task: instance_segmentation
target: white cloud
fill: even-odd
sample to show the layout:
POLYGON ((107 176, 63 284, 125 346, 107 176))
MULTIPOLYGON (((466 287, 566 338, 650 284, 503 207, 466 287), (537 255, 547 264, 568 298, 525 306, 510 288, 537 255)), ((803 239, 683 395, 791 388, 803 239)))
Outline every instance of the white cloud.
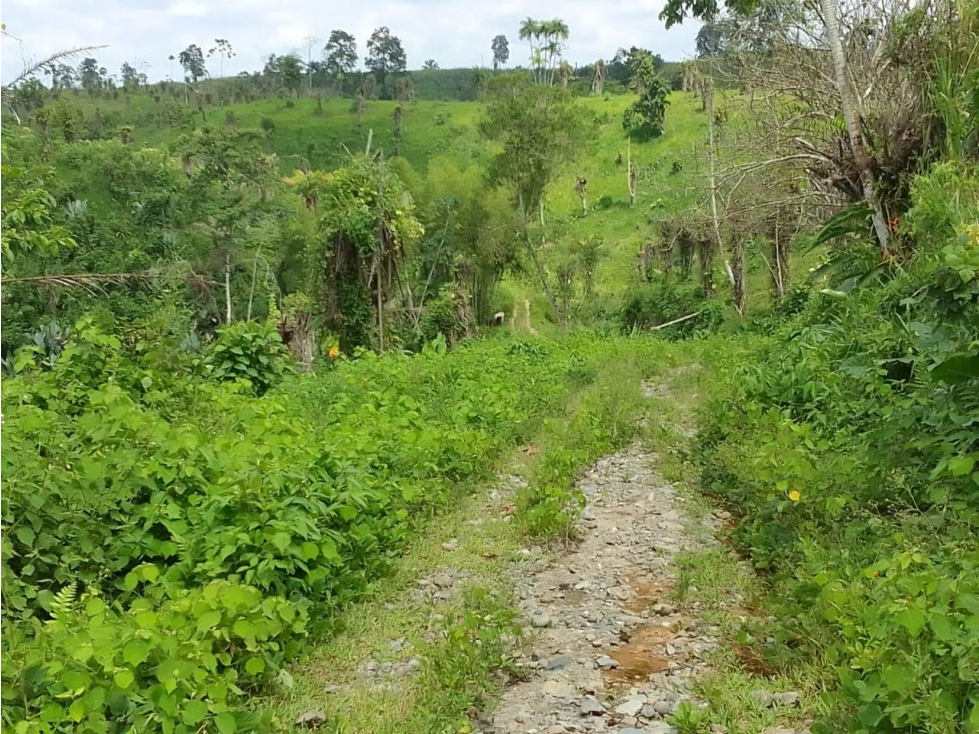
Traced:
MULTIPOLYGON (((511 64, 526 63, 527 45, 516 38, 519 24, 524 17, 565 19, 572 31, 565 54, 570 63, 586 64, 598 58, 610 58, 619 47, 643 46, 671 61, 693 54, 697 24, 691 22, 667 31, 657 17, 664 0, 504 0, 484 3, 477 0, 418 0, 414 2, 387 0, 367 4, 309 3, 299 0, 240 0, 226 4, 208 3, 203 0, 143 0, 139 3, 106 0, 95 8, 62 0, 7 0, 3 7, 8 31, 23 40, 24 55, 39 57, 70 46, 109 44, 109 48, 92 53, 112 73, 124 62, 148 61, 151 78, 165 78, 169 64, 167 57, 196 42, 206 51, 217 37, 229 39, 237 55, 225 63, 225 74, 261 68, 263 57, 295 51, 309 34, 325 41, 332 29, 343 28, 355 34, 361 59, 365 55, 367 38, 373 29, 384 24, 403 41, 411 68, 419 68, 424 60, 432 57, 444 68, 490 65, 490 40, 500 32, 510 38, 511 64)), ((0 72, 4 80, 14 77, 22 67, 21 50, 15 40, 3 39, 0 72)))

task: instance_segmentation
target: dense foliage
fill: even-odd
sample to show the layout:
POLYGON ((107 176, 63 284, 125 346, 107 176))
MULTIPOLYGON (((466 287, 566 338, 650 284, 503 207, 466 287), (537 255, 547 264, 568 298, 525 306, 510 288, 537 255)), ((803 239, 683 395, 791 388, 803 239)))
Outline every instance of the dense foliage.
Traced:
POLYGON ((742 515, 735 538, 748 549, 756 566, 769 572, 782 636, 773 652, 785 662, 814 655, 826 665, 833 715, 813 730, 854 732, 921 731, 949 733, 971 731, 979 725, 979 589, 976 585, 979 461, 979 279, 979 179, 975 170, 947 162, 915 180, 913 204, 903 226, 920 248, 913 262, 842 294, 838 289, 807 293, 784 304, 785 321, 773 320, 770 334, 731 346, 722 360, 725 381, 703 413, 701 445, 705 484, 742 515))
POLYGON ((536 346, 518 341, 461 348, 449 353, 437 343, 415 357, 365 355, 320 374, 288 378, 259 400, 251 392, 268 386, 252 378, 253 367, 268 377, 281 356, 263 346, 264 332, 237 324, 198 357, 157 342, 127 343, 83 320, 53 364, 37 361, 37 349, 20 352, 16 376, 4 380, 3 470, 8 479, 3 506, 4 722, 20 731, 197 731, 204 725, 222 732, 267 729, 269 717, 248 709, 245 693, 271 683, 305 634, 328 631, 337 609, 368 588, 415 529, 473 480, 483 477, 498 451, 525 437, 596 369, 591 365, 609 349, 601 343, 536 346))

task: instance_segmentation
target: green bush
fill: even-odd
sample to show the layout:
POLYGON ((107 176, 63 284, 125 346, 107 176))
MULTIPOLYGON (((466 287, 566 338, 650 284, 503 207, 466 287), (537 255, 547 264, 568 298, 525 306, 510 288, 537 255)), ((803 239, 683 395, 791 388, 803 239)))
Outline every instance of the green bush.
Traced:
POLYGON ((618 317, 619 327, 623 333, 649 330, 656 326, 699 312, 697 316, 659 331, 663 338, 674 340, 689 338, 699 332, 715 332, 724 319, 724 306, 719 301, 703 299, 699 287, 690 283, 678 283, 667 278, 658 283, 637 287, 627 294, 619 311, 618 317))
POLYGON ((973 533, 979 521, 979 431, 979 377, 972 368, 979 325, 979 264, 974 265, 977 234, 971 225, 979 213, 979 192, 960 169, 942 164, 913 185, 915 202, 904 224, 919 250, 910 266, 851 289, 847 295, 798 292, 781 312, 784 320, 765 338, 715 343, 712 353, 719 376, 711 385, 714 397, 702 410, 698 449, 704 486, 738 511, 737 541, 770 576, 773 617, 780 622, 774 662, 818 659, 831 671, 838 685, 826 694, 827 715, 813 725, 813 732, 924 732, 958 734, 979 729, 979 550, 973 533), (948 183, 958 181, 954 188, 970 195, 948 197, 948 183))
POLYGON ((216 380, 232 382, 238 380, 246 382, 257 396, 263 395, 273 386, 279 383, 289 367, 288 353, 275 327, 270 323, 258 323, 245 321, 223 326, 218 329, 217 338, 205 351, 202 362, 203 371, 216 380))
MULTIPOLYGON (((16 374, 2 382, 4 409, 2 469, 8 479, 3 498, 3 723, 13 731, 246 731, 267 729, 273 723, 247 702, 310 633, 329 634, 338 609, 371 588, 409 537, 460 491, 486 475, 496 454, 531 435, 610 352, 586 336, 544 348, 533 341, 472 342, 452 351, 428 347, 415 356, 396 354, 341 360, 320 374, 280 375, 277 337, 255 324, 226 328, 204 359, 226 380, 242 375, 268 391, 262 397, 194 370, 192 357, 171 344, 117 338, 82 320, 51 366, 29 349, 16 357, 16 374)), ((572 464, 554 459, 554 470, 569 474, 572 464)))

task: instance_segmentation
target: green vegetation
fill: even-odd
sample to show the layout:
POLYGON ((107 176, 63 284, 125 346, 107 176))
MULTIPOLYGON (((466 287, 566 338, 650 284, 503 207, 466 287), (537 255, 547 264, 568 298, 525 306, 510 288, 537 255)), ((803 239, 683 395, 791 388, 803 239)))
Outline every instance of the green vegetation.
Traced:
POLYGON ((574 541, 580 469, 633 440, 657 441, 664 463, 699 499, 732 513, 731 539, 747 563, 716 550, 680 559, 676 596, 698 602, 731 644, 699 687, 709 709, 679 708, 673 720, 685 732, 722 724, 733 734, 756 734, 776 717, 743 702, 752 682, 733 652, 737 643, 769 666, 778 683, 807 693, 792 721, 819 734, 973 734, 979 730, 979 505, 979 74, 979 10, 974 1, 940 3, 942 11, 854 12, 821 0, 818 13, 789 4, 677 2, 662 11, 671 26, 690 14, 705 20, 697 61, 674 66, 638 47, 574 70, 563 56, 568 24, 527 18, 518 37, 531 48, 527 69, 505 70, 514 50, 504 35, 490 40, 494 70, 408 70, 403 43, 385 26, 367 41, 368 71, 357 71, 357 39, 335 29, 322 51, 270 57, 261 71, 229 79, 216 72, 235 54, 226 38, 172 55, 186 79, 152 84, 129 63, 118 87, 90 51, 60 53, 29 68, 3 91, 3 725, 15 732, 274 732, 311 707, 330 709, 330 727, 372 731, 465 731, 500 689, 521 631, 501 569, 522 542, 574 541), (410 602, 415 575, 435 569, 431 548, 480 508, 480 491, 501 467, 526 480, 513 494, 513 523, 496 518, 450 553, 477 577, 426 641, 424 666, 397 701, 356 685, 325 705, 322 683, 351 682, 362 648, 377 649, 393 625, 418 631, 427 611, 410 602), (641 383, 681 365, 671 423, 697 430, 692 442, 663 430, 641 383), (735 619, 718 601, 735 594, 759 613, 735 619), (380 603, 397 612, 372 629, 380 603))

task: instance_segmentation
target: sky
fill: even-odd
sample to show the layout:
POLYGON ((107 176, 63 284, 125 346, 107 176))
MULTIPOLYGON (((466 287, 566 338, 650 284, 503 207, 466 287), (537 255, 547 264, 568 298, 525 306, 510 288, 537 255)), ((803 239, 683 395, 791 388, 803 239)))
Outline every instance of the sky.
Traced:
MULTIPOLYGON (((107 48, 89 53, 116 76, 123 61, 137 66, 142 62, 151 81, 166 79, 170 73, 169 58, 195 42, 207 53, 217 37, 229 40, 237 56, 224 62, 224 75, 261 69, 265 56, 295 52, 306 58, 304 38, 320 38, 313 51, 317 59, 332 29, 343 29, 355 35, 362 66, 366 40, 374 28, 384 25, 403 41, 410 69, 417 69, 431 57, 443 68, 492 65, 491 38, 502 32, 510 41, 510 65, 527 64, 528 46, 517 38, 518 25, 523 18, 563 18, 571 30, 564 57, 574 65, 612 57, 618 47, 644 46, 669 61, 692 57, 698 25, 691 20, 668 31, 657 18, 664 0, 378 0, 313 3, 303 0, 102 0, 98 3, 73 0, 4 0, 1 18, 10 37, 2 38, 0 76, 6 82, 20 73, 25 59, 38 58, 69 47, 103 45, 107 48)), ((211 74, 218 74, 220 62, 217 55, 208 61, 211 74)), ((173 76, 179 78, 182 70, 174 63, 173 76)))

